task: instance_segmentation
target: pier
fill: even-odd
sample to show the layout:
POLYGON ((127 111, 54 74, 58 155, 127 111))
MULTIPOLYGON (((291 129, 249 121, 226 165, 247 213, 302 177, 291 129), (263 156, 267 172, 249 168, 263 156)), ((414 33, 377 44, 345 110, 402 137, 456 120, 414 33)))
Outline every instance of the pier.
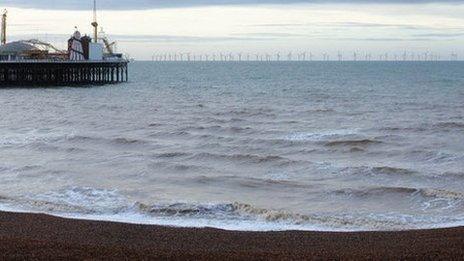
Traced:
POLYGON ((80 85, 93 85, 119 83, 128 81, 128 61, 124 60, 110 61, 53 61, 39 60, 35 61, 29 60, 24 61, 0 61, 0 87, 10 87, 21 86, 25 87, 42 86, 57 86, 80 85))
POLYGON ((92 26, 94 31, 93 38, 82 34, 76 27, 74 32, 67 41, 67 49, 61 49, 56 47, 51 43, 38 39, 20 40, 7 43, 7 21, 8 13, 5 9, 1 15, 0 40, 0 87, 6 87, 63 86, 88 85, 97 85, 128 82, 128 66, 129 60, 122 54, 115 51, 116 42, 110 41, 103 32, 98 33, 97 10, 97 4, 94 0, 92 26))

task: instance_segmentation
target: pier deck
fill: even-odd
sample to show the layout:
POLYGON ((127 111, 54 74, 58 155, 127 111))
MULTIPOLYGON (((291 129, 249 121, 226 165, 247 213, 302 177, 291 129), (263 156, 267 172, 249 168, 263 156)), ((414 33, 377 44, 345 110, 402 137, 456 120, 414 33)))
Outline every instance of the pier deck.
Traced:
POLYGON ((78 85, 103 84, 119 83, 128 81, 128 60, 102 61, 65 61, 43 60, 25 60, 23 61, 0 61, 0 87, 19 86, 29 87, 36 86, 55 86, 78 85))

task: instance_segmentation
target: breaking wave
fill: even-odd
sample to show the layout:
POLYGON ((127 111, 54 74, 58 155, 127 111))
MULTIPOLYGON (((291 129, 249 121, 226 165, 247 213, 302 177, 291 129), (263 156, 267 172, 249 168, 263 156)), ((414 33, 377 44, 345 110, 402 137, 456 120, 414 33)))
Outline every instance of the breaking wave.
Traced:
MULTIPOLYGON (((208 226, 233 230, 255 230, 260 231, 296 229, 301 230, 344 231, 375 230, 400 230, 404 229, 438 227, 464 223, 464 220, 454 217, 433 217, 422 215, 411 215, 396 213, 382 213, 378 214, 370 213, 324 213, 304 214, 283 210, 258 207, 251 204, 237 202, 231 203, 214 203, 208 204, 179 202, 150 204, 139 202, 132 202, 114 190, 97 189, 84 187, 73 187, 51 193, 15 198, 0 196, 0 208, 4 210, 14 209, 24 211, 44 213, 60 216, 101 220, 109 220, 133 223, 178 226, 201 227, 208 226)), ((394 187, 381 187, 368 189, 363 191, 345 190, 336 193, 354 193, 360 196, 369 196, 388 193, 419 195, 424 197, 464 201, 464 195, 460 193, 441 190, 394 187)))

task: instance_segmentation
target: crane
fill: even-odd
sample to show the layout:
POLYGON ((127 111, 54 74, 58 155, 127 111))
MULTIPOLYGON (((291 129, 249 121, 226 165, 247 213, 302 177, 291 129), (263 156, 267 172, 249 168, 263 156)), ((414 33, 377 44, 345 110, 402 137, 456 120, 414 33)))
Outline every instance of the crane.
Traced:
POLYGON ((5 45, 6 43, 6 38, 7 20, 7 11, 6 8, 3 12, 2 17, 1 30, 0 41, 1 45, 5 45))
POLYGON ((113 53, 114 55, 114 51, 116 43, 114 40, 114 42, 110 42, 103 29, 102 27, 99 34, 99 36, 98 40, 100 40, 104 43, 107 53, 112 55, 113 53))
POLYGON ((99 42, 98 41, 98 30, 97 13, 97 5, 96 0, 94 0, 93 11, 93 22, 91 24, 94 28, 94 38, 93 38, 95 43, 99 42))

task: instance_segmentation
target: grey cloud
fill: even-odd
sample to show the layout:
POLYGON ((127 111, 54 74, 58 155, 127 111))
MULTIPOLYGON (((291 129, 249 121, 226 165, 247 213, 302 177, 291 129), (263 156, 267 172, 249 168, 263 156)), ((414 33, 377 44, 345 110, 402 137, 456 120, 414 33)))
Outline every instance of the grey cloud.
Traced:
MULTIPOLYGON (((247 37, 232 36, 216 37, 190 36, 168 35, 109 35, 109 38, 118 42, 135 43, 203 43, 201 44, 207 43, 247 41, 266 41, 280 39, 276 36, 274 37, 268 36, 262 36, 254 35, 247 37)), ((56 40, 61 39, 64 41, 70 37, 70 35, 62 34, 17 34, 10 37, 15 40, 24 39, 33 39, 38 38, 44 40, 48 39, 48 40, 52 39, 56 40)))
MULTIPOLYGON (((463 3, 464 0, 356 0, 352 1, 348 0, 99 0, 99 5, 101 9, 121 10, 130 9, 147 9, 160 8, 183 7, 201 6, 222 5, 239 5, 262 4, 286 4, 309 3, 316 3, 320 4, 329 3, 353 3, 374 4, 383 3, 381 4, 403 3, 415 4, 428 3, 463 3)), ((4 6, 10 6, 27 8, 50 9, 91 9, 92 5, 92 1, 72 0, 65 1, 61 0, 3 0, 2 2, 4 6)))
POLYGON ((299 34, 293 33, 262 33, 256 32, 258 33, 241 33, 235 34, 233 35, 248 37, 254 37, 273 38, 279 38, 298 37, 307 37, 308 35, 299 34))
POLYGON ((455 38, 464 36, 464 33, 426 33, 422 34, 417 34, 414 36, 419 37, 436 38, 455 38))
POLYGON ((433 41, 438 39, 428 38, 317 38, 319 39, 326 40, 345 41, 354 41, 373 42, 407 42, 426 41, 433 41))
POLYGON ((288 24, 284 23, 280 24, 261 24, 249 25, 252 27, 272 27, 277 28, 282 27, 280 28, 295 27, 332 27, 361 28, 365 29, 366 28, 375 28, 384 29, 389 28, 409 30, 433 30, 437 29, 442 30, 446 29, 447 30, 464 30, 464 27, 440 27, 424 26, 420 25, 400 24, 375 23, 360 22, 331 22, 327 23, 302 23, 288 24))

